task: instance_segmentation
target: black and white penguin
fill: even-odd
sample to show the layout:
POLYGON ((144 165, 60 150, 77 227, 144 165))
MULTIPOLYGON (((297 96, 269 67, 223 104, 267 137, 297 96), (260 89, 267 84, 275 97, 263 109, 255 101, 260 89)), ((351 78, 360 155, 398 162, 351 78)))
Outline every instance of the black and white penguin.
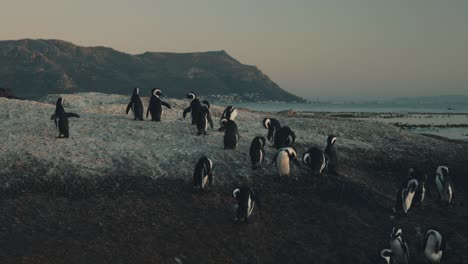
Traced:
POLYGON ((392 259, 392 255, 393 255, 391 250, 389 249, 383 249, 380 253, 380 257, 382 258, 384 262, 380 262, 378 263, 387 264, 391 264, 392 259))
POLYGON ((202 105, 201 103, 194 92, 189 92, 188 94, 187 92, 186 98, 191 99, 190 106, 184 110, 183 114, 183 118, 185 118, 187 113, 190 112, 191 114, 192 121, 192 125, 195 125, 199 112, 202 107, 202 105))
POLYGON ((207 184, 208 182, 211 186, 213 183, 213 164, 211 160, 205 156, 202 156, 198 161, 195 167, 195 168, 193 176, 194 184, 194 188, 198 189, 198 188, 202 191, 206 190, 207 184))
POLYGON ((280 122, 276 119, 270 118, 265 118, 263 121, 263 125, 267 130, 268 128, 267 138, 270 143, 270 147, 274 145, 274 139, 276 134, 281 128, 280 122))
POLYGON ((162 106, 169 108, 167 109, 171 109, 171 106, 167 103, 161 100, 160 98, 162 95, 162 91, 158 88, 153 88, 151 92, 152 93, 147 111, 146 116, 147 119, 150 112, 151 114, 151 120, 157 122, 161 121, 161 117, 163 110, 162 111, 162 106))
POLYGON ((439 197, 442 202, 446 202, 448 204, 452 204, 454 203, 454 199, 453 188, 450 174, 449 173, 449 168, 446 166, 438 166, 436 173, 435 181, 436 185, 439 195, 439 197))
POLYGON ((411 207, 413 200, 414 197, 419 184, 417 179, 407 178, 401 185, 397 193, 396 203, 395 208, 395 212, 399 211, 403 212, 406 215, 408 211, 411 207))
POLYGON ((234 107, 230 105, 224 111, 221 116, 219 124, 220 124, 220 128, 217 130, 221 132, 225 129, 223 124, 223 120, 232 120, 234 121, 237 116, 237 109, 234 107))
POLYGON ((249 152, 252 166, 252 169, 255 170, 259 167, 264 160, 265 158, 265 152, 264 148, 266 143, 266 139, 265 138, 261 136, 256 136, 252 141, 249 152))
POLYGON ((409 260, 409 250, 406 242, 403 240, 402 235, 402 231, 399 227, 398 229, 394 227, 391 234, 390 235, 390 241, 389 243, 390 249, 392 253, 392 263, 397 264, 407 264, 409 260))
POLYGON ((416 168, 410 168, 408 176, 408 178, 412 179, 416 179, 418 182, 418 186, 416 190, 415 194, 413 198, 413 202, 418 205, 421 205, 425 198, 426 189, 425 187, 425 183, 427 179, 427 174, 420 170, 416 168))
POLYGON ((69 138, 69 123, 68 119, 69 117, 73 117, 80 118, 79 114, 65 112, 63 104, 64 100, 63 98, 59 97, 56 102, 56 108, 55 113, 51 116, 51 120, 54 120, 54 122, 59 131, 59 135, 58 138, 69 138))
POLYGON ((260 206, 260 202, 257 195, 252 188, 244 186, 245 187, 238 187, 233 189, 232 194, 233 198, 237 201, 237 205, 236 216, 234 220, 237 222, 244 222, 248 223, 248 220, 252 213, 255 205, 260 206))
POLYGON ((278 149, 289 147, 294 143, 296 138, 295 134, 290 127, 286 126, 285 126, 283 127, 282 127, 275 133, 274 138, 274 146, 277 150, 278 149))
POLYGON ((337 151, 335 145, 337 138, 335 135, 329 135, 327 139, 327 144, 324 150, 325 154, 327 158, 327 164, 326 169, 327 167, 327 173, 338 175, 337 168, 338 170, 338 162, 337 151))
POLYGON ((273 159, 273 163, 276 168, 278 176, 281 177, 289 177, 290 175, 290 163, 291 161, 296 163, 297 164, 299 163, 297 159, 297 154, 294 148, 290 147, 286 147, 288 148, 282 148, 278 150, 273 159))
POLYGON ((238 130, 237 124, 232 120, 224 120, 225 124, 224 139, 223 138, 224 144, 224 149, 236 149, 237 145, 238 145, 240 136, 238 130))
POLYGON ((442 236, 437 230, 433 229, 430 229, 426 231, 426 232, 424 240, 424 247, 423 245, 424 252, 424 256, 427 262, 433 264, 442 262, 441 261, 441 257, 442 259, 443 252, 445 249, 445 241, 442 236))
POLYGON ((198 132, 197 135, 201 135, 202 134, 207 135, 208 123, 213 130, 213 123, 210 112, 210 105, 208 101, 203 101, 202 105, 199 111, 198 112, 198 116, 196 120, 197 128, 198 132))
POLYGON ((144 121, 143 120, 143 113, 144 111, 143 106, 139 93, 139 88, 134 88, 132 96, 130 101, 126 109, 126 114, 128 114, 131 108, 132 112, 133 110, 134 116, 134 120, 144 121))
POLYGON ((317 147, 311 147, 307 152, 303 154, 302 159, 303 163, 309 167, 312 171, 312 175, 315 176, 320 176, 326 167, 326 156, 324 152, 324 151, 317 147))

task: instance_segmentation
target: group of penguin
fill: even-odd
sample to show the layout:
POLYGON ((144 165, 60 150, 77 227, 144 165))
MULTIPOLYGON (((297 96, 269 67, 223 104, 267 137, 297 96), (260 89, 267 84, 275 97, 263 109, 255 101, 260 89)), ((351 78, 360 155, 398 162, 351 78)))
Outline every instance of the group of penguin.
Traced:
MULTIPOLYGON (((56 108, 54 114, 53 113, 50 120, 54 120, 56 126, 59 131, 59 135, 58 138, 69 138, 69 125, 68 118, 73 117, 80 118, 79 114, 65 112, 64 107, 64 99, 61 97, 59 97, 56 102, 56 108)), ((161 121, 162 109, 162 105, 170 109, 172 107, 167 103, 161 100, 162 93, 159 88, 154 88, 151 92, 151 96, 148 109, 147 108, 146 119, 151 112, 151 120, 157 122, 161 121)), ((143 115, 144 110, 142 102, 139 93, 139 88, 134 88, 132 96, 130 101, 127 106, 126 111, 127 115, 131 109, 134 115, 134 120, 142 121, 144 120, 143 115)))
MULTIPOLYGON (((400 213, 407 215, 408 211, 413 203, 421 205, 425 198, 426 188, 427 174, 417 169, 411 168, 407 178, 401 185, 397 193, 396 204, 393 210, 396 213, 400 213)), ((405 264, 409 263, 410 255, 407 244, 402 237, 402 229, 394 227, 390 235, 390 249, 383 249, 379 255, 384 259, 386 264, 405 264)), ((427 263, 440 263, 445 249, 445 240, 437 229, 431 228, 426 231, 423 243, 423 255, 427 263)), ((453 186, 448 166, 438 166, 435 176, 435 183, 440 201, 449 205, 454 204, 453 186)))
MULTIPOLYGON (((278 120, 271 118, 265 118, 262 125, 268 130, 267 137, 257 136, 252 140, 249 153, 251 161, 251 167, 254 171, 261 167, 265 159, 265 147, 268 139, 270 147, 278 149, 272 161, 279 177, 288 178, 291 172, 290 163, 299 164, 297 152, 293 146, 297 137, 289 126, 282 126, 278 120)), ((325 171, 337 174, 338 161, 335 146, 337 136, 329 135, 325 149, 314 146, 302 155, 302 162, 311 169, 313 175, 320 175, 325 171)), ((207 135, 208 124, 213 129, 213 123, 210 112, 210 105, 208 101, 200 102, 195 92, 188 92, 186 98, 190 100, 190 105, 183 112, 183 118, 191 112, 191 124, 197 126, 197 135, 207 135)), ((224 149, 236 149, 239 143, 240 134, 235 120, 238 113, 236 107, 228 106, 222 114, 219 123, 220 127, 217 131, 224 132, 224 149)), ((250 186, 235 187, 231 195, 238 201, 236 221, 247 221, 253 210, 254 206, 260 202, 255 192, 250 186)), ((204 156, 197 161, 193 177, 194 187, 205 191, 208 184, 213 184, 213 162, 208 158, 204 156)), ((54 120, 59 132, 59 138, 69 138, 68 117, 81 117, 74 113, 65 112, 63 104, 64 98, 57 98, 55 113, 50 118, 54 120)), ((161 100, 162 92, 158 87, 151 90, 151 96, 146 118, 151 114, 151 121, 161 122, 162 106, 172 109, 169 104, 161 100)), ((132 110, 134 116, 134 120, 143 121, 143 105, 139 93, 139 88, 134 88, 130 101, 126 109, 126 115, 132 110)))
MULTIPOLYGON (((252 169, 256 170, 260 168, 264 162, 266 154, 265 147, 268 139, 270 147, 277 149, 273 160, 278 176, 282 178, 288 178, 291 172, 290 163, 293 162, 299 165, 297 152, 292 146, 296 139, 296 135, 290 127, 281 125, 277 119, 269 118, 263 119, 263 126, 268 130, 267 137, 259 136, 254 137, 251 143, 249 153, 252 169)), ((302 160, 312 171, 314 175, 319 175, 325 170, 329 173, 337 173, 338 162, 336 150, 334 146, 336 142, 336 136, 330 135, 327 141, 327 146, 323 150, 318 147, 312 147, 302 156, 302 160)), ((237 200, 235 222, 248 222, 255 206, 260 206, 260 200, 255 190, 249 186, 245 185, 240 187, 235 187, 232 191, 233 198, 237 200)), ((195 93, 189 92, 186 97, 191 100, 189 107, 185 109, 183 114, 184 118, 190 111, 192 118, 192 124, 197 124, 198 135, 205 134, 209 123, 213 129, 211 117, 209 110, 210 107, 207 101, 200 102, 195 93)), ((237 125, 235 119, 238 113, 236 108, 232 106, 228 106, 223 112, 219 121, 220 127, 218 131, 224 132, 224 149, 236 149, 240 137, 237 125)), ((195 190, 206 191, 208 186, 213 184, 213 161, 206 156, 202 156, 195 165, 193 176, 193 185, 195 190)))
MULTIPOLYGON (((291 172, 290 163, 300 164, 296 149, 291 146, 295 143, 296 135, 290 127, 281 125, 277 119, 265 118, 262 126, 268 130, 267 137, 257 136, 251 142, 249 153, 252 169, 256 170, 261 167, 265 159, 265 148, 268 139, 270 147, 278 149, 272 161, 278 176, 282 178, 288 178, 291 172)), ((337 138, 334 134, 327 137, 327 143, 324 149, 314 145, 302 155, 302 161, 311 171, 312 175, 318 176, 324 173, 338 175, 338 160, 335 145, 337 138)), ((410 169, 409 176, 401 185, 398 191, 394 213, 400 212, 406 215, 411 207, 412 203, 421 204, 425 198, 427 174, 414 169, 410 169)), ((195 92, 190 92, 185 96, 191 101, 190 106, 183 111, 183 118, 191 112, 191 124, 197 126, 197 135, 207 135, 208 124, 213 129, 213 123, 210 112, 210 105, 208 101, 200 102, 195 92)), ((235 222, 247 222, 254 209, 255 205, 260 206, 260 200, 254 189, 248 186, 243 186, 232 189, 232 197, 237 200, 235 222)), ((385 249, 381 251, 380 255, 387 264, 409 263, 409 252, 407 244, 402 238, 402 230, 398 228, 393 228, 389 245, 391 249, 385 249)), ((224 149, 236 149, 240 136, 235 119, 238 113, 236 107, 228 106, 222 114, 219 123, 219 131, 224 133, 224 149)), ((445 245, 445 241, 439 231, 435 229, 426 230, 424 241, 424 256, 429 263, 440 263, 445 245)), ((207 189, 208 184, 213 185, 213 161, 204 155, 196 163, 193 175, 193 182, 194 188, 203 191, 207 189)), ((440 200, 449 204, 453 204, 453 189, 448 167, 444 166, 438 166, 436 173, 435 181, 440 200)), ((69 138, 68 117, 80 118, 78 114, 65 112, 63 104, 64 98, 57 98, 55 112, 51 117, 59 131, 59 138, 69 138)), ((151 92, 150 104, 147 110, 146 119, 151 112, 151 121, 161 122, 162 106, 172 109, 170 105, 160 99, 162 93, 160 89, 154 88, 151 92)), ((139 88, 135 88, 126 110, 127 115, 131 109, 135 120, 143 121, 143 106, 139 93, 139 88)))
MULTIPOLYGON (((171 106, 167 103, 161 100, 162 93, 159 88, 152 88, 151 95, 149 105, 146 114, 146 119, 151 112, 151 120, 157 122, 161 121, 162 110, 162 106, 164 106, 171 110, 171 106)), ((139 88, 134 88, 132 96, 130 101, 127 106, 126 111, 127 115, 131 109, 134 115, 134 120, 143 121, 143 115, 144 111, 142 102, 139 93, 139 88)))

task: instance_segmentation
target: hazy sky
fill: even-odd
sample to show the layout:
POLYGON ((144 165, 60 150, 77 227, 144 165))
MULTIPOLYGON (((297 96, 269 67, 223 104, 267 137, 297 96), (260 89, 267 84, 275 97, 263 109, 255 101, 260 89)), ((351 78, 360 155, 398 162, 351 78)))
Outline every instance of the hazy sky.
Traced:
POLYGON ((88 46, 109 46, 119 50, 135 54, 147 51, 169 51, 178 52, 224 50, 245 64, 256 65, 283 88, 304 97, 365 97, 455 94, 468 94, 468 0, 460 0, 283 0, 188 0, 184 1, 170 0, 165 1, 147 0, 29 0, 0 0, 0 39, 39 38, 57 38, 88 46))

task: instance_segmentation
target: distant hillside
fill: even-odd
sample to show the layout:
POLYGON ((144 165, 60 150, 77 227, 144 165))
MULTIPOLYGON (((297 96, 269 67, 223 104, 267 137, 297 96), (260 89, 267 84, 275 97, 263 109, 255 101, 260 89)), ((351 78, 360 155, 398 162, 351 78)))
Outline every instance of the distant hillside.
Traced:
POLYGON ((177 98, 183 97, 187 91, 192 90, 202 95, 223 95, 236 94, 247 100, 303 101, 303 99, 285 91, 254 66, 243 65, 223 51, 187 53, 158 53, 148 52, 138 55, 132 55, 124 53, 105 47, 82 47, 60 40, 34 40, 27 39, 15 41, 0 41, 0 86, 11 88, 18 97, 35 97, 53 93, 67 93, 91 91, 120 94, 130 94, 133 87, 140 87, 143 93, 149 93, 150 88, 159 87, 163 88, 166 95, 177 98))

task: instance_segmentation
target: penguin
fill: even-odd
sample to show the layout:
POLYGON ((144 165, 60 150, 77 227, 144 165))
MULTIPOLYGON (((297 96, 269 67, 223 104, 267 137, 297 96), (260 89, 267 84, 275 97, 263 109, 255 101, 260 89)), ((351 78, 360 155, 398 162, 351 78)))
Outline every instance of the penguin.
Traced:
POLYGON ((326 169, 327 167, 327 173, 338 175, 337 168, 338 170, 338 161, 337 152, 335 146, 335 145, 337 138, 335 135, 329 135, 327 139, 327 144, 325 148, 324 147, 324 152, 327 158, 327 164, 326 169))
POLYGON ((311 147, 307 152, 303 154, 302 159, 303 163, 309 167, 311 168, 313 177, 314 176, 320 176, 323 172, 326 167, 326 156, 324 152, 320 148, 316 147, 311 147))
POLYGON ((194 125, 197 123, 196 122, 198 115, 199 112, 202 107, 202 105, 201 103, 194 92, 189 92, 188 94, 187 92, 186 98, 191 99, 190 106, 183 111, 183 118, 185 118, 187 113, 190 112, 191 112, 192 123, 190 124, 194 125))
POLYGON ((286 148, 284 147, 289 147, 294 143, 296 138, 295 134, 291 129, 291 128, 287 126, 283 126, 285 127, 282 127, 275 133, 274 138, 274 144, 273 146, 277 149, 286 148))
POLYGON ((205 191, 208 182, 211 185, 213 185, 213 161, 205 156, 202 156, 198 161, 195 167, 195 169, 193 175, 194 185, 194 189, 200 189, 201 191, 205 191))
POLYGON ((197 135, 201 135, 202 134, 207 135, 208 123, 213 130, 213 123, 210 112, 210 106, 209 102, 205 100, 204 102, 203 100, 202 106, 198 112, 198 116, 196 120, 197 128, 198 132, 197 135))
POLYGON ((249 152, 252 165, 251 169, 255 170, 259 167, 264 160, 265 158, 265 152, 264 147, 266 143, 266 139, 262 136, 256 136, 252 141, 250 146, 250 150, 249 152))
POLYGON ((225 128, 224 127, 222 122, 224 119, 227 120, 232 120, 234 121, 237 116, 237 109, 234 107, 230 105, 224 111, 221 116, 219 124, 220 124, 220 129, 219 127, 218 131, 223 132, 225 128))
POLYGON ((408 178, 415 179, 418 181, 418 186, 414 195, 413 200, 415 204, 420 206, 424 200, 425 198, 426 189, 425 187, 425 183, 427 179, 427 174, 422 172, 418 169, 412 168, 410 168, 408 176, 408 178))
POLYGON ((237 209, 236 216, 234 220, 236 222, 243 222, 248 223, 250 217, 256 204, 260 208, 260 202, 256 193, 253 189, 249 187, 244 186, 242 187, 237 187, 233 189, 232 194, 233 198, 237 201, 237 209))
POLYGON ((149 113, 151 113, 151 121, 155 121, 157 122, 161 121, 162 110, 162 106, 169 108, 167 109, 171 109, 171 106, 167 103, 161 100, 160 97, 162 94, 161 90, 158 88, 153 88, 151 92, 152 93, 149 104, 146 114, 146 118, 148 118, 149 113))
POLYGON ((399 227, 398 229, 394 227, 391 234, 390 235, 390 241, 389 243, 391 252, 392 252, 392 258, 393 263, 398 264, 407 264, 409 260, 409 250, 406 242, 403 240, 402 235, 402 231, 399 227))
POLYGON ((437 189, 439 193, 439 197, 442 202, 447 202, 449 205, 454 203, 454 199, 453 188, 450 175, 449 172, 449 168, 446 166, 439 166, 437 167, 435 180, 437 189))
POLYGON ((134 88, 132 96, 130 101, 126 109, 126 114, 128 114, 131 108, 134 114, 134 120, 144 121, 143 120, 143 113, 144 111, 143 106, 139 93, 139 88, 134 88))
POLYGON ((427 262, 432 264, 439 263, 440 263, 442 258, 443 252, 445 249, 445 241, 442 236, 437 230, 433 229, 428 229, 430 230, 427 230, 425 235, 423 248, 424 250, 424 256, 427 262))
POLYGON ((414 196, 419 184, 417 179, 407 178, 401 185, 397 193, 397 196, 395 208, 395 212, 400 210, 406 215, 412 204, 414 196))
POLYGON ((280 122, 276 119, 270 118, 265 118, 263 121, 263 125, 268 131, 267 138, 270 143, 270 146, 273 146, 274 142, 274 139, 276 134, 281 128, 280 122))
POLYGON ((385 261, 380 263, 384 264, 391 264, 392 259, 391 261, 392 255, 393 255, 391 250, 389 249, 383 249, 380 253, 380 257, 385 261))
POLYGON ((223 123, 225 123, 224 140, 224 149, 236 149, 237 145, 238 145, 240 136, 238 130, 237 124, 232 120, 223 120, 223 123))
POLYGON ((288 148, 283 148, 277 151, 277 152, 274 157, 273 162, 273 163, 276 168, 279 177, 289 177, 290 175, 290 161, 292 161, 298 164, 297 158, 297 154, 294 148, 290 147, 286 147, 288 148))
POLYGON ((51 120, 54 120, 54 122, 59 131, 59 134, 57 138, 69 138, 69 123, 68 119, 69 117, 73 117, 80 118, 79 114, 65 112, 63 104, 64 100, 63 98, 59 97, 56 102, 56 108, 55 113, 51 115, 51 120))

